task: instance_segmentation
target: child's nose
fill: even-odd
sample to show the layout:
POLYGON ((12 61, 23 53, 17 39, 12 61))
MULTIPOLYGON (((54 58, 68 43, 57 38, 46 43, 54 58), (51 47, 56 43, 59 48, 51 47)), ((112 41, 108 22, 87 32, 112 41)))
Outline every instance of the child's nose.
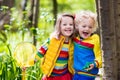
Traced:
POLYGON ((67 28, 71 27, 69 26, 71 25, 67 25, 67 28))
POLYGON ((89 27, 86 27, 86 30, 89 30, 89 27))

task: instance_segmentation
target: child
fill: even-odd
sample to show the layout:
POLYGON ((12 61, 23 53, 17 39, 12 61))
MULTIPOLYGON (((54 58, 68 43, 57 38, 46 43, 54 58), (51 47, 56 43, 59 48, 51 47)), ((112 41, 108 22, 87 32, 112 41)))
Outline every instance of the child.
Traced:
POLYGON ((72 63, 73 59, 73 47, 72 40, 74 29, 74 17, 70 14, 63 14, 59 16, 56 22, 55 29, 51 36, 51 38, 45 43, 47 44, 42 45, 39 50, 36 57, 38 58, 42 58, 43 56, 43 60, 41 66, 41 67, 43 74, 42 80, 72 80, 72 76, 73 70, 72 66, 73 62, 72 63))
POLYGON ((101 52, 100 43, 99 36, 96 34, 93 33, 95 32, 97 27, 96 24, 96 18, 95 14, 89 11, 82 11, 79 13, 75 14, 75 28, 76 28, 79 35, 75 38, 74 39, 74 58, 73 62, 74 60, 73 66, 75 70, 75 73, 73 77, 73 80, 95 80, 96 75, 97 76, 99 69, 100 67, 101 69, 102 63, 102 56, 101 52))

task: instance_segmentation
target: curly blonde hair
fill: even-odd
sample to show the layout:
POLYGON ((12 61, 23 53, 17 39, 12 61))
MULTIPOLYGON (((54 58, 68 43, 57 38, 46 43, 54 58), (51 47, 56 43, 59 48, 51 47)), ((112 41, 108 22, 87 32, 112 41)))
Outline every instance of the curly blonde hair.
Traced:
POLYGON ((87 11, 81 11, 75 14, 75 20, 74 18, 75 24, 75 26, 79 24, 83 19, 89 19, 93 20, 94 24, 93 28, 93 32, 95 32, 96 31, 98 27, 97 22, 97 15, 94 13, 90 11, 86 10, 87 11))

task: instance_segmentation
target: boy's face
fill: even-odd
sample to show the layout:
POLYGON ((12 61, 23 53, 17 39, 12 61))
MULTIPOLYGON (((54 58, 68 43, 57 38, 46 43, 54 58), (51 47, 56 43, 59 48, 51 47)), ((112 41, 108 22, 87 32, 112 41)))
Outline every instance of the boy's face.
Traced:
POLYGON ((64 16, 62 19, 60 27, 61 27, 61 34, 66 37, 70 37, 73 33, 74 26, 73 21, 73 19, 72 18, 68 16, 64 16))
POLYGON ((78 30, 80 37, 81 37, 85 39, 89 37, 90 37, 93 32, 94 24, 93 20, 89 18, 90 19, 84 19, 77 25, 76 26, 76 27, 78 30))

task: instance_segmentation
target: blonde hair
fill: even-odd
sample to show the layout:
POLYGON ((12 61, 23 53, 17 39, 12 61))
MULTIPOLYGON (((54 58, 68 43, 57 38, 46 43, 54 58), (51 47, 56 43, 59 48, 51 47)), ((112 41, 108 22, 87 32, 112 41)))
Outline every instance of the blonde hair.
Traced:
POLYGON ((63 14, 58 15, 55 26, 54 31, 51 35, 50 37, 52 38, 53 37, 57 39, 59 39, 60 33, 61 33, 60 29, 60 25, 62 21, 62 18, 66 16, 71 17, 73 20, 74 23, 74 16, 71 14, 67 13, 63 13, 63 14))
POLYGON ((89 19, 93 20, 94 24, 93 28, 94 26, 93 31, 94 33, 97 29, 98 28, 97 23, 97 15, 94 13, 90 11, 86 10, 87 11, 80 11, 80 12, 75 14, 75 19, 74 19, 75 21, 75 25, 77 25, 84 19, 89 19))

